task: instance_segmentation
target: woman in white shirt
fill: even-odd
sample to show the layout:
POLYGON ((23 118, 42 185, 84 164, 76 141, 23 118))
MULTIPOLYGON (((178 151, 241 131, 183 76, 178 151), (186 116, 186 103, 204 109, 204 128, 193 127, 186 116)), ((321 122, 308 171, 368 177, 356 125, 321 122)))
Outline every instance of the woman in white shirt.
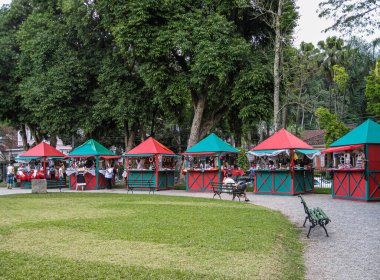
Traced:
POLYGON ((7 168, 7 189, 12 189, 13 184, 14 180, 14 175, 15 171, 13 165, 14 164, 9 163, 8 167, 7 168))

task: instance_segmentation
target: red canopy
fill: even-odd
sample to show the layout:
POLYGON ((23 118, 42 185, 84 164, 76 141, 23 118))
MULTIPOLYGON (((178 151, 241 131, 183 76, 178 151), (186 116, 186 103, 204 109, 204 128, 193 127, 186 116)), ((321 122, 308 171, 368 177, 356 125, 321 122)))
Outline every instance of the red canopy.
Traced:
POLYGON ((24 153, 18 156, 23 157, 65 157, 65 154, 62 153, 53 147, 48 144, 44 142, 41 142, 41 143, 24 153))
POLYGON ((116 155, 117 156, 110 156, 104 155, 106 156, 100 156, 100 158, 109 159, 117 159, 121 157, 116 155))
POLYGON ((322 154, 325 153, 331 153, 340 151, 351 150, 364 146, 364 144, 359 144, 355 145, 349 145, 337 147, 332 147, 321 152, 322 154))
POLYGON ((303 141, 286 130, 285 129, 281 129, 270 137, 252 149, 250 150, 254 151, 261 150, 286 149, 314 149, 314 148, 303 141))
POLYGON ((168 154, 175 155, 175 153, 163 145, 153 138, 149 136, 149 138, 125 154, 126 155, 134 155, 153 154, 168 154))

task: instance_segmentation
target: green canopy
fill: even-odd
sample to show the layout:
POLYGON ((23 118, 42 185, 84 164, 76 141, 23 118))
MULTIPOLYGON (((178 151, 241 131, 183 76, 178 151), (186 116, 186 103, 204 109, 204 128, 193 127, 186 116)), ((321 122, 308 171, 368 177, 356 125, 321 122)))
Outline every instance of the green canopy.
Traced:
POLYGON ((186 149, 185 154, 200 154, 219 153, 239 153, 240 151, 236 149, 227 143, 225 142, 216 135, 213 133, 208 136, 187 150, 186 149))
POLYGON ((92 139, 90 139, 80 146, 78 147, 68 154, 68 157, 73 156, 103 156, 107 155, 114 156, 116 155, 111 151, 96 141, 92 139))
POLYGON ((350 145, 359 144, 380 144, 380 125, 373 121, 369 119, 363 123, 330 145, 330 147, 334 147, 350 145))
POLYGON ((20 161, 29 161, 41 158, 42 157, 34 156, 26 157, 18 156, 20 157, 16 157, 15 160, 20 161))

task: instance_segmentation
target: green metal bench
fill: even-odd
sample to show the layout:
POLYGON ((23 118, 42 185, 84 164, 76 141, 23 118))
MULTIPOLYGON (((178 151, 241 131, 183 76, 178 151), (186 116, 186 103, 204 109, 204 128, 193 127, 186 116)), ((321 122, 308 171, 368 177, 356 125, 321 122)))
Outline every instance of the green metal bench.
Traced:
POLYGON ((156 189, 154 184, 153 184, 152 180, 136 180, 138 181, 132 180, 128 180, 127 183, 127 193, 129 193, 130 189, 132 192, 132 194, 135 189, 147 190, 148 189, 149 191, 149 195, 152 191, 154 195, 155 188, 156 189))
POLYGON ((221 194, 223 193, 232 194, 233 198, 232 198, 234 201, 235 197, 239 197, 238 198, 240 202, 240 197, 244 195, 244 192, 247 186, 245 183, 242 188, 237 187, 236 184, 231 183, 223 184, 225 183, 211 182, 213 183, 211 183, 214 194, 213 197, 214 198, 217 194, 221 200, 221 194))
POLYGON ((306 216, 303 226, 304 228, 307 220, 311 223, 307 236, 308 239, 310 234, 312 228, 313 228, 318 225, 322 227, 325 231, 327 237, 329 236, 327 230, 325 226, 331 221, 330 219, 321 208, 317 207, 318 208, 312 208, 310 209, 301 195, 298 195, 300 198, 303 205, 306 216))

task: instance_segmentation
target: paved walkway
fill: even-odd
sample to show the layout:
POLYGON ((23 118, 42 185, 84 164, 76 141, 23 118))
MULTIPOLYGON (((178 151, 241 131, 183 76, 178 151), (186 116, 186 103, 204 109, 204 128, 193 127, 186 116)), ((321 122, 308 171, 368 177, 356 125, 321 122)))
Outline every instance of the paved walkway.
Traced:
MULTIPOLYGON (((333 221, 326 226, 330 237, 326 237, 323 228, 317 227, 311 232, 310 240, 306 238, 308 228, 302 227, 305 216, 303 208, 298 197, 254 195, 249 193, 250 203, 267 207, 281 212, 302 231, 301 238, 305 245, 305 255, 306 277, 308 279, 379 279, 380 271, 379 257, 380 253, 380 203, 368 203, 339 200, 334 200, 328 195, 319 195, 315 194, 303 195, 310 208, 320 206, 333 221)), ((172 190, 156 192, 156 195, 189 196, 211 198, 211 193, 190 193, 183 191, 172 190)), ((13 189, 9 190, 0 187, 0 195, 20 193, 31 193, 31 190, 13 189)), ((107 190, 103 192, 126 193, 125 190, 107 190)), ((231 199, 230 195, 224 195, 223 199, 231 199)), ((49 190, 50 193, 58 190, 49 190)), ((67 193, 72 191, 63 190, 67 193)))

